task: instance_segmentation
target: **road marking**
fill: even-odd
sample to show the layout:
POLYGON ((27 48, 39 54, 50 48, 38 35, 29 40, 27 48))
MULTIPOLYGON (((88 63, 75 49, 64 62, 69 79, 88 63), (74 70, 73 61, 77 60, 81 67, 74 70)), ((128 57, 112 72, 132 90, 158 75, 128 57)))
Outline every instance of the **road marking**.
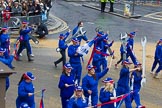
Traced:
POLYGON ((82 6, 82 4, 71 2, 67 2, 70 4, 76 6, 82 6))
POLYGON ((162 15, 158 15, 158 14, 162 14, 162 12, 157 12, 149 14, 148 14, 143 17, 154 19, 157 20, 162 20, 162 15), (159 19, 159 17, 160 17, 160 18, 159 19))
POLYGON ((132 20, 137 20, 138 21, 150 23, 162 25, 162 23, 152 21, 139 19, 134 19, 132 20))

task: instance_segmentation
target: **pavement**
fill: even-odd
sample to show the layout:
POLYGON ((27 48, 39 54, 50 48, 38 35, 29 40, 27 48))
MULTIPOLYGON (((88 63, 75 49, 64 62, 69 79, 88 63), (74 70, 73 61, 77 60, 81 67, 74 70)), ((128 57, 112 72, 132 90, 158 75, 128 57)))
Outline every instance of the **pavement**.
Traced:
MULTIPOLYGON (((66 30, 68 27, 66 23, 66 22, 59 18, 54 15, 53 16, 50 12, 49 17, 49 18, 47 22, 44 23, 46 24, 49 31, 49 34, 52 34, 60 32, 66 30)), ((11 37, 13 37, 13 38, 18 35, 18 31, 16 28, 14 31, 14 29, 10 31, 11 37)), ((33 35, 36 36, 36 34, 33 35)))

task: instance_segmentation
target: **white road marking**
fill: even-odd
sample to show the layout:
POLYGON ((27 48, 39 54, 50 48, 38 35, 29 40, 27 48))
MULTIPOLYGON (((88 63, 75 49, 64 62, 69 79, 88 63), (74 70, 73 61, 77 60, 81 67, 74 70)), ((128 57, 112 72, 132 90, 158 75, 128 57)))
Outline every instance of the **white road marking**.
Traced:
POLYGON ((152 21, 139 19, 134 19, 132 20, 137 20, 138 21, 150 23, 162 25, 162 23, 152 21))

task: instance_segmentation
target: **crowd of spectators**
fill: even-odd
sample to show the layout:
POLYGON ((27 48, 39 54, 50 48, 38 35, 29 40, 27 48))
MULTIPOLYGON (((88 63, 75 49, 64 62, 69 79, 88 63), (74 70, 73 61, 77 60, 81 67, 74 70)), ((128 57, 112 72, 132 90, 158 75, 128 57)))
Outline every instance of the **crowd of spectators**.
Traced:
POLYGON ((10 12, 11 12, 11 16, 25 16, 30 15, 28 16, 36 15, 40 15, 42 13, 47 12, 47 14, 52 6, 51 1, 52 0, 0 0, 0 12, 2 16, 2 13, 6 10, 10 12))

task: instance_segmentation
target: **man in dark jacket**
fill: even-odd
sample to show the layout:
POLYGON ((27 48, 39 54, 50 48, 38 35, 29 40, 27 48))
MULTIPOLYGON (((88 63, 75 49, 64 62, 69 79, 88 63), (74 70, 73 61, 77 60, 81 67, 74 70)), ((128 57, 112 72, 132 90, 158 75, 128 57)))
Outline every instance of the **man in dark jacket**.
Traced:
POLYGON ((39 23, 38 26, 38 27, 35 33, 39 35, 38 39, 39 38, 42 38, 46 36, 44 35, 48 35, 48 30, 47 26, 43 23, 39 23))

